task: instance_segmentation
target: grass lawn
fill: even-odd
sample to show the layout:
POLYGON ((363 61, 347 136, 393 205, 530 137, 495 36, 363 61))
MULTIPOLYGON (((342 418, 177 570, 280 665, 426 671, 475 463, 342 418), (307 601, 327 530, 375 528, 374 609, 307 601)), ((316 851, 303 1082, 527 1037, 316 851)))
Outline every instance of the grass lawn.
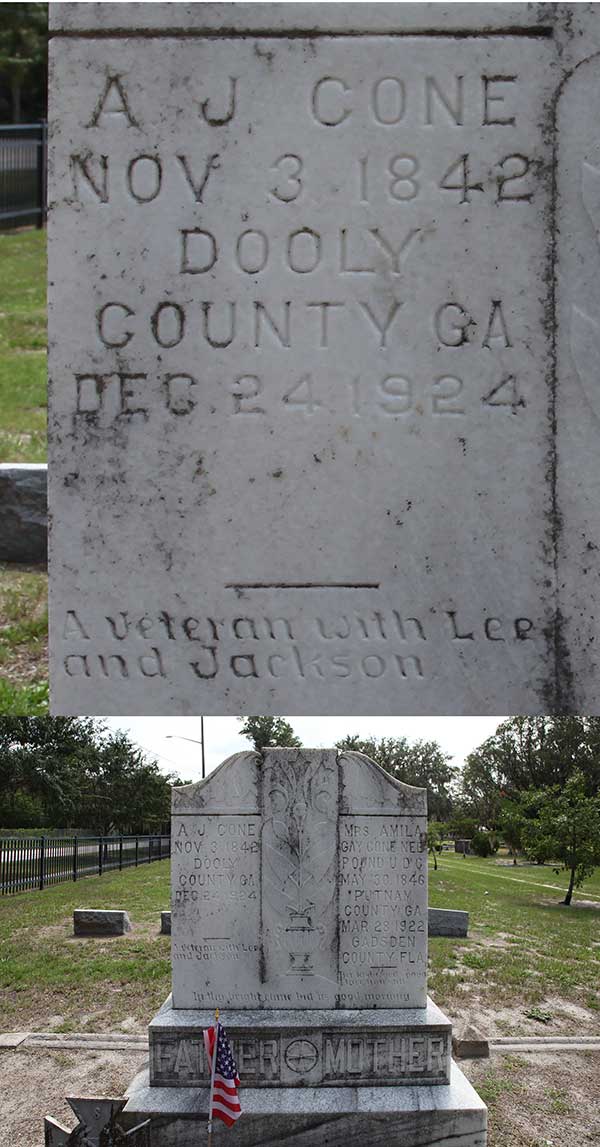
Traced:
MULTIPOLYGON (((44 231, 30 229, 12 233, 0 233, 0 462, 40 462, 46 460, 46 394, 47 384, 46 349, 46 236, 44 231)), ((45 570, 0 563, 0 714, 42 715, 47 712, 47 612, 46 608, 47 580, 45 570)))
POLYGON ((572 905, 569 909, 560 904, 567 886, 567 873, 555 874, 551 865, 513 865, 496 857, 486 860, 443 852, 437 873, 429 868, 429 901, 432 906, 461 908, 470 912, 470 932, 468 940, 436 938, 430 942, 429 988, 437 1003, 456 1017, 467 1012, 489 1034, 551 1034, 600 1027, 600 869, 574 894, 577 901, 597 902, 597 908, 572 905))
POLYGON ((157 861, 152 864, 60 885, 3 899, 0 903, 0 1017, 4 1030, 22 1029, 66 1031, 141 1030, 170 992, 170 939, 159 934, 160 911, 170 906, 169 861, 157 861), (127 936, 104 939, 72 937, 72 912, 75 907, 126 909, 134 927, 127 936))
POLYGON ((47 575, 45 569, 0 563, 0 714, 40 716, 48 712, 47 623, 47 575))
MULTIPOLYGON (((170 905, 168 861, 141 867, 5 898, 0 904, 0 1012, 4 1029, 71 1030, 142 1030, 170 990, 170 939, 159 935, 159 912, 170 905), (75 939, 72 935, 72 911, 77 906, 127 909, 135 928, 127 936, 107 939, 75 939)), ((489 1034, 573 1032, 600 1028, 597 1015, 600 943, 600 873, 586 885, 585 896, 598 898, 599 910, 558 907, 562 884, 549 867, 501 868, 492 861, 468 860, 445 853, 437 873, 430 871, 430 901, 433 905, 466 908, 471 914, 471 934, 467 940, 431 939, 429 987, 436 1001, 454 1016, 474 1015, 489 1034), (525 1014, 533 1010, 552 1016, 548 1025, 525 1014), (510 883, 514 871, 524 884, 510 883), (557 889, 538 887, 539 882, 552 884, 557 889)))
POLYGON ((44 231, 25 230, 8 234, 0 233, 0 462, 40 462, 46 460, 46 391, 47 377, 46 354, 46 236, 44 231))

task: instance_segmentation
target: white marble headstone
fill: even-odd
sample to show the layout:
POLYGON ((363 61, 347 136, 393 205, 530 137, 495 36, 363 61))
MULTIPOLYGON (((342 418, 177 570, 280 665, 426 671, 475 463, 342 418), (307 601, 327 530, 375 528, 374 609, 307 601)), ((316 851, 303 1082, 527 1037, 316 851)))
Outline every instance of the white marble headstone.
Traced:
POLYGON ((50 259, 52 595, 52 705, 55 713, 351 713, 597 711, 595 622, 589 588, 600 541, 597 490, 597 211, 596 64, 569 73, 600 48, 597 4, 100 4, 53 4, 50 259))
POLYGON ((359 753, 277 748, 258 753, 240 753, 226 761, 203 782, 173 791, 172 852, 172 941, 173 1001, 175 1008, 403 1008, 426 1006, 427 906, 426 792, 392 780, 379 766, 359 753))

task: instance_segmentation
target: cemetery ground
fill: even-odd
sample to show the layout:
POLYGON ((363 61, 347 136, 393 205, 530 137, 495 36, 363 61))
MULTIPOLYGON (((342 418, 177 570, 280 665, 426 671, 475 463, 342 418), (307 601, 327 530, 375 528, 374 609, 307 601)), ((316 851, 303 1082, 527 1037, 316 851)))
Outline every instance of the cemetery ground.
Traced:
MULTIPOLYGON (((600 872, 584 884, 570 909, 559 904, 566 887, 565 874, 556 875, 551 865, 512 864, 504 857, 487 860, 443 854, 437 872, 430 871, 430 905, 465 909, 471 914, 468 939, 431 938, 429 992, 454 1022, 470 1020, 487 1036, 592 1035, 600 1034, 600 872)), ((147 1023, 170 991, 170 940, 159 934, 160 911, 170 904, 168 861, 6 898, 0 905, 0 1016, 4 1032, 115 1033, 145 1036, 147 1023), (107 939, 75 939, 71 933, 74 907, 110 907, 128 910, 134 929, 124 936, 107 939)), ((464 1069, 490 1107, 490 1147, 578 1147, 597 1142, 600 1134, 600 1056, 597 1052, 506 1054, 493 1053, 490 1059, 461 1061, 464 1069)), ((41 1142, 41 1119, 46 1112, 67 1121, 64 1094, 121 1093, 147 1058, 141 1044, 123 1050, 24 1047, 0 1050, 0 1123, 11 1129, 10 1147, 37 1147, 41 1142)))
POLYGON ((46 355, 46 237, 43 231, 28 229, 0 236, 0 462, 42 462, 46 460, 46 392, 47 378, 46 355))
MULTIPOLYGON (((0 235, 0 462, 43 462, 46 457, 46 237, 43 231, 29 229, 0 235)), ((47 610, 47 574, 41 567, 22 567, 0 562, 0 713, 42 715, 47 712, 47 610)))
POLYGON ((13 715, 44 716, 48 711, 47 626, 47 572, 35 566, 21 566, 0 562, 0 714, 13 715))

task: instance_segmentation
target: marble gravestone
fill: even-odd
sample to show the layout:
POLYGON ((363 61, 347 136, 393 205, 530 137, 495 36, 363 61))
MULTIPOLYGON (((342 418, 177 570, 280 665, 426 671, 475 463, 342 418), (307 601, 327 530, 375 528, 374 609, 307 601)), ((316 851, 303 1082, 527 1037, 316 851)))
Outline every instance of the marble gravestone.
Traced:
POLYGON ((51 4, 50 346, 52 710, 56 713, 486 713, 599 712, 597 610, 600 534, 597 452, 600 279, 600 15, 596 4, 303 4, 51 4))
POLYGON ((172 843, 172 994, 149 1026, 150 1067, 133 1080, 124 1112, 125 1126, 135 1127, 149 1117, 151 1147, 191 1147, 204 1141, 209 1079, 201 1034, 218 1008, 236 1054, 242 1086, 243 1117, 236 1126, 236 1141, 244 1147, 292 1142, 299 1147, 363 1142, 417 1147, 486 1147, 486 1108, 451 1060, 451 1023, 426 995, 427 929, 426 793, 393 780, 366 756, 351 752, 275 748, 233 756, 203 782, 173 790, 172 843))
POLYGON ((359 754, 347 754, 339 766, 335 752, 312 753, 272 751, 263 761, 251 752, 224 766, 211 778, 209 801, 197 786, 174 790, 172 922, 173 1001, 175 1007, 216 1007, 225 992, 230 1006, 307 1008, 424 1007, 426 1000, 427 898, 426 879, 426 807, 424 790, 394 789, 385 773, 366 764, 359 754))

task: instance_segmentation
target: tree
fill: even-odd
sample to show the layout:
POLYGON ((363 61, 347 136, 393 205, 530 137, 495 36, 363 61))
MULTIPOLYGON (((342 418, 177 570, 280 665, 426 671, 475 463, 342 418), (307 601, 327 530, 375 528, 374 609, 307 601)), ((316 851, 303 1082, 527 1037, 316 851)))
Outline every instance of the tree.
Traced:
POLYGON ((160 828, 170 817, 170 786, 178 778, 162 775, 155 761, 150 760, 121 732, 109 732, 103 724, 90 718, 49 718, 0 717, 0 824, 13 827, 32 827, 80 827, 105 836, 111 831, 136 833, 160 828), (18 824, 19 813, 29 819, 18 824))
POLYGON ((428 807, 430 819, 446 820, 451 810, 451 787, 459 771, 450 765, 451 756, 443 752, 437 742, 419 740, 411 744, 405 737, 398 738, 362 739, 357 735, 350 735, 337 742, 337 748, 347 751, 359 751, 370 757, 396 779, 408 784, 426 788, 428 792, 428 807))
POLYGON ((499 820, 499 828, 501 835, 506 843, 513 858, 513 865, 517 866, 517 855, 522 846, 522 838, 523 826, 525 818, 523 809, 518 802, 506 800, 502 805, 499 820))
POLYGON ((170 819, 170 787, 178 781, 176 777, 162 774, 155 762, 147 760, 144 753, 130 742, 124 733, 117 731, 102 742, 95 757, 86 770, 82 827, 91 827, 98 835, 106 835, 112 831, 120 833, 135 833, 142 825, 146 831, 156 831, 170 819))
POLYGON ((57 718, 5 717, 0 720, 0 820, 15 825, 15 805, 38 801, 37 807, 43 811, 42 825, 74 823, 74 815, 81 798, 81 785, 85 766, 94 750, 94 721, 84 718, 57 718))
POLYGON ((432 820, 428 822, 427 831, 427 841, 428 853, 432 855, 434 863, 434 871, 438 868, 437 854, 442 851, 443 829, 443 824, 432 820))
POLYGON ((44 114, 44 96, 46 84, 47 26, 47 15, 48 5, 44 3, 4 3, 1 8, 0 23, 0 84, 5 85, 10 97, 12 123, 21 123, 23 111, 27 110, 28 117, 35 113, 38 117, 44 114), (25 92, 27 109, 22 105, 25 92))
POLYGON ((454 810, 448 823, 448 830, 451 834, 460 839, 471 839, 475 832, 479 831, 479 821, 476 817, 468 816, 459 808, 454 810))
POLYGON ((483 858, 487 858, 497 851, 497 845, 494 837, 489 831, 478 829, 473 835, 471 839, 471 851, 476 855, 483 858))
POLYGON ((587 795, 585 778, 582 773, 575 772, 567 781, 562 790, 555 786, 543 790, 536 794, 538 809, 536 818, 524 821, 522 832, 523 844, 528 853, 541 851, 546 855, 561 862, 562 870, 569 871, 569 886, 563 904, 570 906, 574 889, 580 886, 600 862, 600 797, 587 795))
POLYGON ((572 774, 577 771, 583 776, 587 795, 594 796, 600 791, 600 717, 569 716, 565 717, 514 717, 500 724, 493 735, 467 757, 460 781, 460 799, 465 812, 472 812, 480 822, 491 826, 498 823, 503 799, 518 800, 521 794, 529 790, 556 786, 561 791, 572 774))
POLYGON ((241 734, 251 740, 256 750, 260 751, 268 746, 275 745, 283 747, 302 747, 302 742, 295 734, 291 725, 283 717, 249 716, 239 719, 242 726, 240 730, 241 734))

